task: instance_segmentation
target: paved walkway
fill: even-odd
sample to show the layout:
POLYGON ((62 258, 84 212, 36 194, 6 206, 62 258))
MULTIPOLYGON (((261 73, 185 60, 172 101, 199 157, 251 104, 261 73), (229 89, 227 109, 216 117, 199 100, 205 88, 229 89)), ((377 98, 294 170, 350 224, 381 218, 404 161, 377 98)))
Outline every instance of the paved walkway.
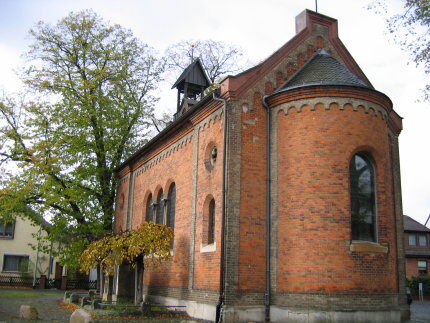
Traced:
MULTIPOLYGON (((19 318, 19 309, 21 305, 30 305, 37 308, 39 315, 39 320, 36 322, 45 322, 54 323, 69 322, 70 316, 74 309, 73 306, 68 306, 62 302, 64 292, 51 290, 29 290, 7 289, 0 289, 0 323, 5 323, 26 322, 19 318)), ((411 318, 410 323, 430 323, 430 301, 413 301, 411 308, 411 318)), ((142 322, 142 318, 138 319, 134 319, 130 317, 126 318, 114 318, 100 317, 94 322, 142 322)), ((160 319, 151 319, 152 322, 179 322, 187 320, 185 319, 160 319)))
POLYGON ((422 323, 427 322, 425 323, 430 323, 430 301, 422 301, 424 302, 414 300, 411 305, 411 318, 410 322, 413 323, 422 323))
POLYGON ((38 322, 68 322, 73 309, 68 309, 61 305, 64 293, 63 291, 39 290, 0 289, 0 323, 21 322, 26 321, 19 318, 19 310, 21 305, 29 305, 33 306, 38 310, 39 318, 38 322))
MULTIPOLYGON (((0 323, 30 322, 19 318, 19 310, 21 305, 31 305, 37 309, 39 316, 39 320, 31 322, 59 323, 68 322, 72 313, 76 307, 74 304, 62 303, 64 291, 48 290, 16 289, 0 289, 0 323)), ((106 322, 113 323, 139 323, 144 321, 148 322, 167 323, 176 323, 185 322, 192 319, 186 317, 174 318, 143 318, 139 316, 113 317, 104 315, 93 318, 93 322, 98 323, 106 322)))

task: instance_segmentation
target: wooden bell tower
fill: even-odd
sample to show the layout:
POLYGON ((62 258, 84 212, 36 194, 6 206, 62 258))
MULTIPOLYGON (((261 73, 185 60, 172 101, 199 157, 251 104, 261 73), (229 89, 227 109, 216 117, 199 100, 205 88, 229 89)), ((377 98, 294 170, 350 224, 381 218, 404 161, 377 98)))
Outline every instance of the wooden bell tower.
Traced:
POLYGON ((184 70, 172 87, 178 89, 177 104, 177 111, 175 115, 175 119, 180 116, 199 101, 199 95, 201 95, 207 87, 209 87, 211 83, 205 72, 201 62, 199 58, 197 58, 184 70))

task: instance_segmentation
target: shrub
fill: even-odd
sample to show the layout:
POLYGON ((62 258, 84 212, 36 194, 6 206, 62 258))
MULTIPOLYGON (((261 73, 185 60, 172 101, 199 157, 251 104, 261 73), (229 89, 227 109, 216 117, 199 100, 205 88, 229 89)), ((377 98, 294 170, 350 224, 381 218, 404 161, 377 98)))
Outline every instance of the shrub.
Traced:
POLYGON ((410 289, 412 295, 418 295, 418 293, 419 283, 423 283, 423 289, 424 295, 429 296, 430 296, 430 276, 421 276, 417 277, 413 277, 409 279, 407 277, 407 285, 410 289))

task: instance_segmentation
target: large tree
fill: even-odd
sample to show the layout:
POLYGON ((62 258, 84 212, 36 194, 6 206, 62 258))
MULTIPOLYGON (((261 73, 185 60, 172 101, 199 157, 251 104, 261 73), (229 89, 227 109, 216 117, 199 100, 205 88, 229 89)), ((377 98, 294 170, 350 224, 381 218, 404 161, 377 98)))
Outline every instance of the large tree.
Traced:
POLYGON ((145 142, 148 126, 151 122, 153 105, 156 100, 151 94, 160 78, 163 68, 153 49, 136 39, 131 32, 117 25, 111 25, 89 10, 70 14, 55 25, 40 22, 29 32, 33 41, 27 56, 28 62, 22 78, 33 94, 32 101, 0 99, 0 112, 4 121, 0 126, 0 163, 3 173, 0 184, 0 216, 6 218, 12 216, 28 216, 37 220, 42 215, 50 215, 52 224, 49 237, 54 240, 65 240, 67 244, 61 255, 65 264, 73 265, 77 256, 89 242, 112 230, 117 182, 114 171, 128 155, 145 142))
MULTIPOLYGON (((425 73, 430 76, 430 0, 401 0, 403 7, 401 11, 390 15, 387 21, 388 30, 398 45, 410 54, 413 62, 417 65, 423 66, 425 73)), ((375 0, 371 2, 370 9, 374 10, 378 13, 392 11, 392 2, 385 0, 375 0)), ((430 82, 424 87, 424 100, 430 101, 430 82)))
POLYGON ((234 73, 240 71, 244 66, 240 63, 240 59, 243 54, 240 48, 223 42, 211 40, 186 40, 174 44, 168 47, 165 53, 168 67, 177 77, 195 58, 200 58, 210 80, 214 83, 230 73, 234 73))

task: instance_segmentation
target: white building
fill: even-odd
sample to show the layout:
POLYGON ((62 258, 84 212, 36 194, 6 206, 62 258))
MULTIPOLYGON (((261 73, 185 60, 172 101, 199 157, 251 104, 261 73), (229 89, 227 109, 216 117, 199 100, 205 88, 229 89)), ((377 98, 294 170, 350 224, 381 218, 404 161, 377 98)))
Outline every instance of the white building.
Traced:
POLYGON ((38 250, 38 236, 43 236, 47 234, 41 227, 34 224, 29 219, 16 218, 14 223, 4 223, 0 222, 0 264, 1 276, 20 276, 33 277, 35 273, 37 278, 44 274, 48 278, 61 278, 63 268, 51 255, 38 250))

